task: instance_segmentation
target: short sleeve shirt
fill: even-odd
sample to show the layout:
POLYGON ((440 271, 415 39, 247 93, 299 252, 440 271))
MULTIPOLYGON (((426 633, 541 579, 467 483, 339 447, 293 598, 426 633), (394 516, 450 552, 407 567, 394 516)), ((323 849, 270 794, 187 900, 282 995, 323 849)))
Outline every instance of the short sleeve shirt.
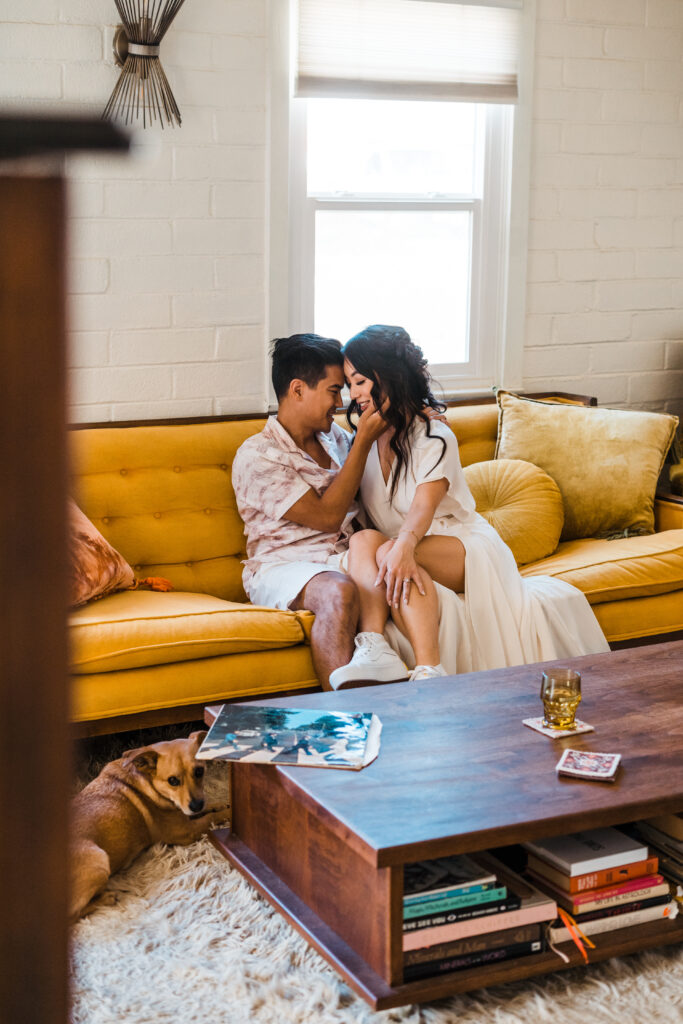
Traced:
POLYGON ((318 439, 332 461, 331 468, 325 469, 299 447, 276 418, 271 416, 262 432, 247 439, 236 453, 232 469, 232 481, 239 511, 245 525, 247 540, 246 582, 263 563, 298 561, 325 562, 331 555, 346 551, 352 530, 352 522, 360 510, 358 504, 353 502, 338 531, 332 533, 317 531, 284 518, 287 511, 311 488, 321 497, 330 485, 347 457, 352 439, 350 434, 334 423, 329 434, 318 434, 318 439))
POLYGON ((433 522, 428 533, 442 533, 449 520, 464 523, 477 518, 475 503, 462 470, 456 438, 449 426, 437 420, 430 420, 428 436, 426 424, 421 417, 416 417, 410 435, 411 458, 406 472, 402 473, 392 501, 390 497, 393 469, 388 481, 384 481, 376 443, 372 446, 361 483, 361 498, 365 509, 376 527, 389 536, 396 536, 407 516, 417 487, 423 483, 446 479, 449 485, 448 490, 435 511, 433 522))

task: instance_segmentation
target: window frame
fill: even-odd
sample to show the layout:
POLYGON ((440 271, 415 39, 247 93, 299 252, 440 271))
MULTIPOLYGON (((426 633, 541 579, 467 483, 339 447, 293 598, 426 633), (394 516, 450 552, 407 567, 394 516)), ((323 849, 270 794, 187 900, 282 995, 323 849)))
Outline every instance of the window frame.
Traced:
MULTIPOLYGON (((458 364, 437 364, 430 367, 446 398, 490 391, 492 386, 522 387, 530 172, 531 107, 536 0, 525 0, 522 17, 518 104, 492 107, 498 114, 486 118, 486 164, 484 168, 484 194, 489 197, 486 212, 473 227, 472 284, 470 339, 474 365, 466 374, 458 364), (490 300, 491 291, 477 287, 484 271, 495 279, 495 300, 490 300), (496 166, 504 170, 498 175, 502 188, 491 189, 496 166), (505 130, 496 120, 509 121, 505 130)), ((270 79, 269 98, 270 124, 270 155, 268 245, 270 261, 267 329, 270 337, 313 329, 314 209, 322 201, 305 197, 305 120, 296 108, 306 102, 292 97, 291 35, 291 4, 278 2, 269 4, 270 79)), ((335 202, 346 204, 356 200, 324 200, 325 207, 335 202)), ((393 201, 382 201, 384 209, 393 201)))

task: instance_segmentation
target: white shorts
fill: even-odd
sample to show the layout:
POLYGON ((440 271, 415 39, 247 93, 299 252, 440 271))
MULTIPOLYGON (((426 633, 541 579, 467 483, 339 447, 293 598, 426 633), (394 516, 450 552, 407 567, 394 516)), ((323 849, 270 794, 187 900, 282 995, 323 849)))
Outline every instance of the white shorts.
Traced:
POLYGON ((333 554, 324 562, 285 562, 263 563, 253 575, 245 588, 252 604, 267 607, 287 609, 310 580, 320 573, 333 571, 347 573, 348 551, 338 554, 333 554))

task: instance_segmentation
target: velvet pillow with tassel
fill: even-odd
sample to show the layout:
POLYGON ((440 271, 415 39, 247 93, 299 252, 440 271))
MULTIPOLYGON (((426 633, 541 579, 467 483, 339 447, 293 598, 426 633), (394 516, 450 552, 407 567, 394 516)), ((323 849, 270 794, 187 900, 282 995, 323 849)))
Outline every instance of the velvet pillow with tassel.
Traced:
POLYGON ((120 553, 115 550, 71 498, 69 501, 70 586, 69 604, 73 607, 78 607, 93 599, 101 597, 115 590, 128 589, 135 585, 134 571, 120 553))

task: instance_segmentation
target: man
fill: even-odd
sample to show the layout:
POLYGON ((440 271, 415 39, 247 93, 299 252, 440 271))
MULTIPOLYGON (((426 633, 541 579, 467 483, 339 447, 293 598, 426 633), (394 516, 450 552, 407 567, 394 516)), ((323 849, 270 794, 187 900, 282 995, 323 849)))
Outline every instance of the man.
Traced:
POLYGON ((333 421, 344 383, 340 342, 313 334, 300 334, 274 341, 272 355, 272 381, 278 401, 278 415, 270 417, 263 431, 245 441, 234 458, 232 477, 238 507, 246 528, 248 557, 243 576, 245 589, 252 603, 272 607, 309 610, 316 615, 310 638, 314 667, 324 689, 338 688, 364 681, 388 682, 408 678, 405 665, 380 634, 362 633, 356 637, 359 607, 357 588, 345 572, 348 543, 359 508, 355 498, 371 446, 386 427, 379 413, 367 409, 359 419, 355 440, 333 421))

